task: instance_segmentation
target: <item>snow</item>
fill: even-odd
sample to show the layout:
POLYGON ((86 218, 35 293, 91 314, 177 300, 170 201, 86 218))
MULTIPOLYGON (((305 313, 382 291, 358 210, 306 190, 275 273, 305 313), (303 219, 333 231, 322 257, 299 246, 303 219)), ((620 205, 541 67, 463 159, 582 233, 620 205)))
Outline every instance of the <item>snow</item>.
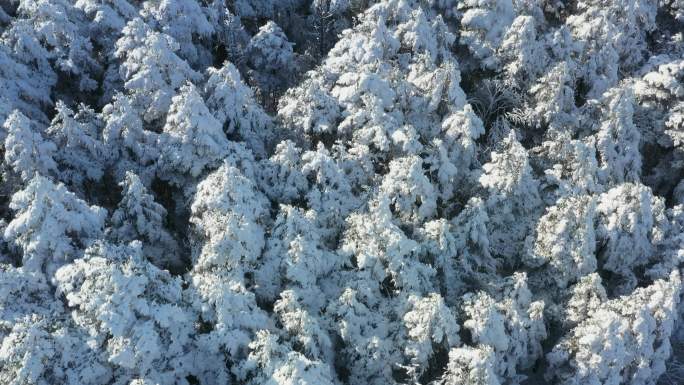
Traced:
POLYGON ((684 7, 682 0, 579 0, 570 5, 558 0, 13 0, 0 2, 0 383, 16 385, 377 385, 664 384, 682 377, 684 334, 681 275, 684 259, 684 7))

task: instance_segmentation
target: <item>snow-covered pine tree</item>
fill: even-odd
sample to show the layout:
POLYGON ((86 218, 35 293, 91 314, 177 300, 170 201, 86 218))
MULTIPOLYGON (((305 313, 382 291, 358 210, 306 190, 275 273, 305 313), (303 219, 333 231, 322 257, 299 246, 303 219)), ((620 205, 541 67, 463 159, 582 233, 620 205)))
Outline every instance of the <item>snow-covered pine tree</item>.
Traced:
POLYGON ((195 81, 200 79, 200 75, 191 69, 185 61, 176 55, 179 45, 174 39, 165 34, 153 31, 142 19, 136 18, 128 23, 124 28, 121 38, 117 41, 115 55, 122 62, 119 68, 121 78, 124 82, 124 87, 132 99, 132 104, 144 118, 145 123, 150 123, 165 116, 177 91, 188 81, 195 81))
POLYGON ((90 206, 71 192, 61 183, 56 184, 46 177, 36 174, 27 184, 25 188, 13 194, 9 207, 16 213, 13 220, 9 222, 4 232, 4 238, 18 248, 22 254, 22 266, 26 271, 43 273, 50 277, 61 266, 80 256, 86 246, 103 236, 105 210, 96 206, 90 206))
MULTIPOLYGON (((38 174, 47 176, 56 175, 57 171, 57 165, 54 159, 57 148, 55 144, 45 139, 34 123, 17 109, 5 120, 3 127, 7 133, 4 144, 4 165, 17 175, 24 181, 32 179, 35 174, 38 174)), ((9 180, 12 176, 6 175, 4 180, 9 180)))
POLYGON ((158 139, 158 146, 162 149, 159 161, 159 172, 161 177, 179 186, 185 186, 185 181, 195 179, 204 173, 219 166, 220 162, 227 154, 228 142, 219 122, 212 116, 195 86, 190 83, 181 87, 179 94, 174 96, 161 134, 158 139))
POLYGON ((122 188, 122 198, 117 208, 111 215, 110 235, 116 243, 129 243, 138 239, 142 244, 142 250, 144 257, 157 266, 174 270, 180 269, 183 264, 178 248, 178 244, 172 236, 165 228, 167 212, 165 208, 156 202, 142 183, 139 177, 131 172, 127 172, 125 178, 120 184, 122 188))

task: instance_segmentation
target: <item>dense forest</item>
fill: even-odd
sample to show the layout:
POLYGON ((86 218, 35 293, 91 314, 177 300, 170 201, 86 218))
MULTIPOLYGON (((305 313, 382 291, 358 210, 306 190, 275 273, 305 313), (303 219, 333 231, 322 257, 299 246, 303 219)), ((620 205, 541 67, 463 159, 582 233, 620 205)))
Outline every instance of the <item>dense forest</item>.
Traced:
POLYGON ((684 0, 0 0, 0 383, 4 385, 521 385, 684 384, 684 310, 681 271, 684 266, 684 0))

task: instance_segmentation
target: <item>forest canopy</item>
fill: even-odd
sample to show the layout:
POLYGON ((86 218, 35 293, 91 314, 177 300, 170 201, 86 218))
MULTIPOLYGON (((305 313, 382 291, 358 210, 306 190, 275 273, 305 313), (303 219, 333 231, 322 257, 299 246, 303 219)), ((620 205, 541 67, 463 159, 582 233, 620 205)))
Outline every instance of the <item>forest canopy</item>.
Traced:
POLYGON ((684 267, 684 0, 0 0, 0 383, 10 385, 393 385, 684 384, 684 310, 681 272, 684 267))

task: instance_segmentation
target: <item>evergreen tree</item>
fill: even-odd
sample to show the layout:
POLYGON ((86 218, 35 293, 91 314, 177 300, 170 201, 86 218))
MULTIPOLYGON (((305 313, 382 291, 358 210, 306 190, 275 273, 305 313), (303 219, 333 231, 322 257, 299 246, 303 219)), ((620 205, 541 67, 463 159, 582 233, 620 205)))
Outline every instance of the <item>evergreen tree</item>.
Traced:
POLYGON ((35 174, 46 175, 55 175, 57 172, 57 165, 54 159, 57 148, 52 142, 45 140, 30 119, 16 109, 5 121, 3 127, 7 132, 4 145, 4 163, 15 173, 19 175, 22 180, 27 181, 31 179, 35 174))
POLYGON ((129 243, 135 240, 141 241, 144 256, 157 266, 163 267, 180 268, 182 264, 180 257, 177 243, 168 231, 164 229, 167 213, 165 208, 154 201, 154 197, 150 195, 138 176, 128 171, 125 178, 120 184, 122 188, 122 198, 117 208, 112 214, 111 219, 110 236, 118 243, 129 243))
POLYGON ((68 190, 63 184, 56 184, 47 178, 36 174, 24 188, 13 195, 9 207, 17 214, 4 230, 4 237, 22 251, 22 266, 26 271, 45 273, 49 278, 61 266, 80 256, 86 246, 102 236, 104 226, 105 210, 96 206, 90 206, 68 190))
POLYGON ((181 87, 189 80, 199 80, 200 75, 192 70, 188 64, 174 53, 179 49, 178 43, 166 34, 155 32, 141 19, 137 18, 128 23, 123 30, 122 37, 117 41, 115 54, 122 62, 119 69, 120 75, 124 82, 124 87, 132 98, 132 104, 144 118, 145 122, 150 123, 161 118, 168 112, 172 98, 181 87))
POLYGON ((181 186, 184 178, 198 178, 202 173, 218 166, 221 159, 227 155, 228 142, 219 122, 213 117, 195 87, 191 84, 187 84, 180 89, 180 93, 173 98, 163 131, 158 140, 158 144, 162 150, 159 162, 161 176, 181 186))
POLYGON ((212 114, 222 126, 225 133, 230 137, 237 136, 248 145, 254 154, 260 157, 265 157, 271 134, 272 126, 272 119, 255 100, 252 90, 243 83, 241 76, 234 64, 227 62, 219 69, 211 67, 207 70, 209 76, 204 89, 206 104, 212 114))

